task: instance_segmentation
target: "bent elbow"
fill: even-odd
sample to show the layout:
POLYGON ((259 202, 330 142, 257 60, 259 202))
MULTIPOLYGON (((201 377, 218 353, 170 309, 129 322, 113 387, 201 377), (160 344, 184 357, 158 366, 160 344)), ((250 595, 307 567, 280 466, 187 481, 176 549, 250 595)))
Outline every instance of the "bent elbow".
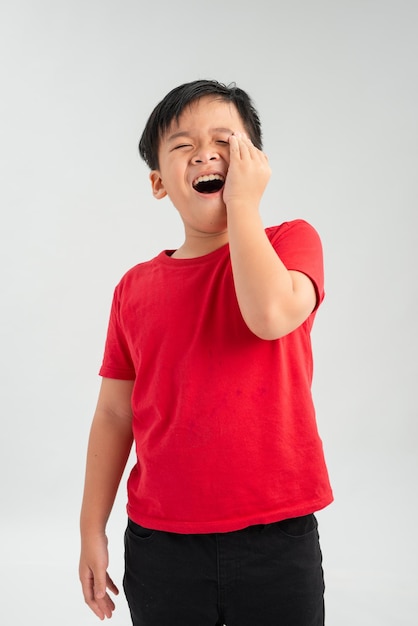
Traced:
POLYGON ((260 339, 268 341, 273 341, 281 338, 290 332, 287 326, 282 319, 278 319, 277 314, 264 314, 264 315, 246 319, 244 318, 246 324, 250 331, 260 339))
POLYGON ((286 315, 283 311, 279 312, 275 309, 272 311, 266 312, 262 315, 258 315, 251 318, 244 319, 250 331, 259 338, 263 340, 270 341, 277 340, 291 333, 304 323, 306 316, 302 314, 296 315, 286 315))
POLYGON ((281 332, 274 329, 265 328, 255 329, 250 328, 251 332, 255 335, 260 339, 267 341, 274 341, 280 339, 285 336, 289 332, 281 332))

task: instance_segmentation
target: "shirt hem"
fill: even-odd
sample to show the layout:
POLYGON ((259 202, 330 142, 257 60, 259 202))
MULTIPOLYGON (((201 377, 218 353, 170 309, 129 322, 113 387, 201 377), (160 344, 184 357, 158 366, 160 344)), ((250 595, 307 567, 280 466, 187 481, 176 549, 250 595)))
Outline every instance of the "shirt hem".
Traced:
POLYGON ((206 522, 172 521, 157 519, 142 515, 128 505, 127 508, 128 517, 134 522, 144 527, 152 530, 182 534, 199 534, 222 533, 237 531, 252 526, 262 524, 269 524, 291 518, 298 517, 314 513, 330 505, 333 501, 333 495, 318 501, 311 502, 303 506, 295 507, 285 510, 276 511, 238 519, 206 522))

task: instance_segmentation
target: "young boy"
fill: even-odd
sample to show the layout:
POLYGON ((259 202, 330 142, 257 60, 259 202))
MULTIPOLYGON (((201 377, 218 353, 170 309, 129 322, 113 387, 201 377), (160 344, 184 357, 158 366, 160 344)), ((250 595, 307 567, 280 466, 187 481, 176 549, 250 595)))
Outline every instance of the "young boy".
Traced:
POLYGON ((311 396, 312 364, 310 331, 324 292, 321 242, 315 230, 301 219, 264 229, 258 207, 271 173, 269 163, 262 151, 260 121, 248 95, 239 88, 200 79, 174 89, 154 108, 139 143, 140 154, 149 166, 153 196, 158 199, 168 196, 183 220, 185 235, 183 244, 129 270, 115 289, 102 370, 102 384, 90 434, 81 522, 80 577, 86 602, 101 620, 112 615, 115 606, 107 591, 119 593, 108 573, 106 524, 133 441, 138 459, 128 480, 128 525, 125 535, 125 565, 124 588, 135 626, 318 626, 324 623, 323 597, 324 585, 315 512, 333 501, 311 396))

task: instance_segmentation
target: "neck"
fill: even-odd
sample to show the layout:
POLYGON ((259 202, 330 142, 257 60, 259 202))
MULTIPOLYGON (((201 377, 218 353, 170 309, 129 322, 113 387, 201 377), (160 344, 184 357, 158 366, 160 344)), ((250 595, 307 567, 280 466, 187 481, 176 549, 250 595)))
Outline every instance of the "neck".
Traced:
POLYGON ((187 237, 181 247, 180 247, 172 254, 172 258, 196 258, 210 253, 228 243, 228 235, 227 231, 213 235, 203 237, 195 236, 191 236, 187 237))

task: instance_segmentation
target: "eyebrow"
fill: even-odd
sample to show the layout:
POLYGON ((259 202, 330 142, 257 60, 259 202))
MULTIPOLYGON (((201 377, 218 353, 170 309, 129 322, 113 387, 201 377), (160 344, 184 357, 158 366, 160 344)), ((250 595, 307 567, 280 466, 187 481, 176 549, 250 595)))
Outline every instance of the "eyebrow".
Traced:
MULTIPOLYGON (((167 141, 171 141, 176 139, 180 137, 188 137, 192 136, 193 133, 192 133, 188 131, 178 131, 178 132, 171 134, 167 139, 167 141)), ((209 129, 211 133, 226 133, 230 135, 234 133, 231 129, 222 127, 217 127, 215 128, 209 129)))

